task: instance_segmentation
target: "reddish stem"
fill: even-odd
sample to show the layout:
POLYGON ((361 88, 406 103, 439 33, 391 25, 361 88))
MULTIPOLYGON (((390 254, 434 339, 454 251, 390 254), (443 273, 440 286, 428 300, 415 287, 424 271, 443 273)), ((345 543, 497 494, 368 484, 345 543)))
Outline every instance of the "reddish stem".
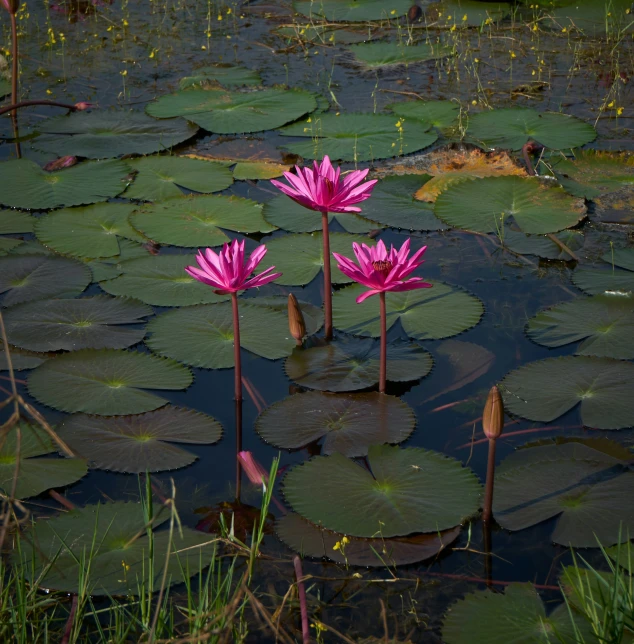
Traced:
POLYGON ((236 401, 242 401, 242 388, 241 365, 240 342, 240 336, 239 319, 237 293, 231 293, 232 301, 234 339, 234 396, 236 401))
POLYGON ((242 470, 241 459, 237 457, 242 450, 242 400, 235 400, 235 426, 236 448, 236 501, 240 503, 241 492, 242 470))
POLYGON ((13 110, 14 114, 16 110, 24 107, 42 105, 60 107, 73 111, 77 111, 78 108, 74 105, 48 100, 28 100, 19 102, 12 97, 12 104, 4 107, 0 108, 0 116, 13 110))
MULTIPOLYGON (((10 18, 12 34, 12 104, 18 103, 18 92, 19 74, 18 61, 19 53, 16 14, 10 11, 10 18)), ((18 140, 19 138, 17 114, 17 109, 14 108, 11 113, 15 142, 16 154, 18 158, 21 158, 21 148, 18 140)))
POLYGON ((77 609, 78 601, 78 596, 73 593, 70 613, 65 627, 61 644, 67 644, 70 640, 71 635, 77 609))
POLYGON ((49 490, 49 495, 59 503, 65 507, 70 511, 76 509, 76 506, 69 500, 54 490, 49 490))
POLYGON ((379 386, 379 393, 385 393, 386 389, 387 345, 386 312, 386 299, 385 292, 379 292, 380 306, 380 326, 381 330, 380 343, 380 363, 379 386))
POLYGON ((489 446, 486 481, 485 496, 482 518, 485 524, 489 523, 492 517, 492 507, 494 487, 495 465, 496 443, 496 439, 489 439, 489 446))
POLYGON ((310 644, 310 636, 308 616, 306 596, 303 578, 303 574, 300 557, 296 555, 293 560, 298 590, 301 618, 303 644, 310 644))
POLYGON ((324 306, 325 318, 324 327, 326 340, 331 340, 333 336, 332 315, 332 295, 331 274, 330 251, 329 236, 328 215, 328 211, 322 211, 322 227, 323 249, 324 262, 323 266, 324 276, 324 306))

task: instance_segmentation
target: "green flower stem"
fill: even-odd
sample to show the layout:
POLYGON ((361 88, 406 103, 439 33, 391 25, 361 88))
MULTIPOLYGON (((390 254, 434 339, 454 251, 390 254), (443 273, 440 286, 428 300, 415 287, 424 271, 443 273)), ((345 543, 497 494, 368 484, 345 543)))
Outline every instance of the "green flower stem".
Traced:
POLYGON ((381 329, 380 344, 380 365, 379 388, 379 393, 385 393, 386 389, 386 373, 387 343, 386 334, 387 336, 386 321, 386 305, 385 292, 379 292, 380 306, 380 325, 381 329))
POLYGON ((332 317, 332 294, 331 277, 330 254, 328 215, 328 211, 322 211, 322 227, 323 249, 324 263, 323 267, 324 275, 324 305, 325 319, 324 323, 325 335, 325 340, 331 340, 333 336, 332 317))

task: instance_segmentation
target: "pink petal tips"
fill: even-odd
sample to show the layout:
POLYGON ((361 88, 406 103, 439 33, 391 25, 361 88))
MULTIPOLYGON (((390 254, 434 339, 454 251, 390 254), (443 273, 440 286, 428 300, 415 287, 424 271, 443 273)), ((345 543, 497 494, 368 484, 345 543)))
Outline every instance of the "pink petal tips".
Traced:
POLYGON ((270 273, 275 267, 270 267, 256 276, 249 278, 268 250, 265 245, 261 245, 254 250, 246 262, 244 257, 245 241, 234 240, 231 244, 225 243, 221 251, 217 254, 210 248, 200 250, 196 258, 199 267, 187 266, 184 270, 193 278, 214 288, 216 293, 222 295, 262 286, 280 277, 282 273, 270 273))
POLYGON ((295 168, 296 174, 285 172, 284 176, 290 185, 274 180, 270 182, 292 199, 301 205, 314 211, 338 213, 349 212, 361 212, 360 208, 353 205, 369 198, 377 181, 373 180, 364 182, 369 170, 356 170, 341 176, 341 169, 333 167, 327 154, 321 163, 314 162, 313 167, 295 168))
POLYGON ((269 474, 263 467, 254 457, 250 451, 240 451, 237 458, 244 472, 252 483, 256 485, 263 485, 265 488, 269 478, 269 474))

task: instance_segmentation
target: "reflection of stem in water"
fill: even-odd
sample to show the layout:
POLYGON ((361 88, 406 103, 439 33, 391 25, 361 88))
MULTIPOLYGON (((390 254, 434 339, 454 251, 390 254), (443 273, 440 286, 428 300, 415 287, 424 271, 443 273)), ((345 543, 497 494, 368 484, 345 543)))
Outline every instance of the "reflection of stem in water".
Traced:
POLYGON ((233 324, 234 338, 234 396, 236 401, 242 401, 241 357, 240 350, 240 336, 239 319, 237 293, 231 293, 232 301, 233 324))
POLYGON ((325 339, 328 340, 332 339, 332 294, 331 277, 330 254, 328 219, 328 212, 323 210, 322 217, 323 258, 324 258, 323 268, 324 272, 324 308, 325 320, 324 324, 325 334, 325 339))
POLYGON ((236 501, 240 502, 241 489, 242 467, 238 456, 242 449, 242 400, 235 400, 235 425, 236 447, 236 456, 235 460, 236 464, 236 501))
POLYGON ((386 389, 386 351, 387 347, 386 336, 386 297, 385 292, 379 293, 380 303, 380 325, 381 329, 380 344, 380 364, 379 387, 379 393, 385 393, 386 389))
POLYGON ((300 557, 296 555, 293 560, 297 584, 300 607, 303 644, 310 644, 310 636, 308 616, 306 595, 303 577, 304 579, 300 557))

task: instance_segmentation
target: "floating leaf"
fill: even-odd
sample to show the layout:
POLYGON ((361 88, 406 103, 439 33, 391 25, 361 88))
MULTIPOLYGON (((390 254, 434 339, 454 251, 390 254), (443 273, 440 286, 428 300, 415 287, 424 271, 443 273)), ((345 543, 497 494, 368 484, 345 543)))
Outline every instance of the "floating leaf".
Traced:
POLYGON ((235 180, 263 180, 270 179, 282 176, 284 172, 290 170, 291 166, 269 162, 245 161, 238 161, 233 170, 233 175, 235 180))
POLYGON ((184 408, 167 406, 157 410, 138 415, 107 418, 76 414, 65 418, 56 430, 73 451, 90 461, 93 467, 111 471, 130 473, 156 472, 181 468, 193 463, 197 458, 195 454, 176 446, 171 443, 210 444, 221 440, 222 426, 210 416, 184 408))
MULTIPOLYGON (((342 392, 363 389, 377 384, 379 380, 379 344, 371 339, 341 338, 322 346, 316 346, 306 349, 295 349, 285 364, 286 373, 290 379, 305 387, 325 391, 342 392)), ((401 382, 417 380, 430 373, 433 362, 431 357, 419 344, 402 342, 388 344, 387 349, 387 380, 401 382)))
POLYGON ((143 353, 106 349, 102 350, 87 349, 55 357, 45 362, 30 374, 28 383, 29 393, 43 404, 68 413, 80 412, 102 415, 123 415, 151 411, 166 404, 167 400, 146 390, 184 390, 192 383, 193 377, 191 371, 174 361, 143 353))
POLYGON ((435 215, 450 225, 478 232, 496 232, 501 230, 503 224, 511 218, 524 233, 542 234, 556 232, 575 225, 586 216, 586 208, 582 200, 571 197, 561 187, 547 187, 535 178, 523 178, 515 176, 502 176, 469 180, 452 185, 437 197, 435 205, 435 215))
POLYGON ((495 592, 488 590, 474 592, 459 600, 450 607, 446 615, 442 631, 443 641, 447 644, 537 644, 554 641, 551 637, 554 632, 564 644, 574 644, 577 634, 584 638, 583 642, 594 642, 589 624, 581 615, 570 611, 565 604, 561 604, 547 617, 543 602, 532 584, 511 583, 505 588, 504 593, 495 592))
POLYGON ((33 227, 36 219, 28 213, 16 210, 0 210, 0 234, 28 233, 33 231, 33 227))
POLYGON ((414 200, 413 193, 420 188, 421 182, 429 179, 429 175, 410 174, 412 175, 391 176, 380 180, 373 190, 372 198, 363 203, 363 216, 386 226, 410 230, 434 231, 447 229, 447 226, 434 215, 433 206, 414 200))
POLYGON ((475 474, 457 461, 439 453, 419 448, 402 448, 386 445, 369 447, 367 468, 337 453, 318 457, 295 467, 286 475, 283 485, 284 496, 296 512, 312 522, 343 534, 362 537, 385 537, 400 536, 418 532, 434 532, 456 526, 479 509, 481 487, 475 474))
MULTIPOLYGON (((400 292, 391 292, 386 295, 387 315, 387 328, 390 329, 399 319, 405 332, 411 337, 418 340, 447 338, 460 333, 476 325, 482 316, 485 309, 480 300, 457 287, 453 287, 441 282, 428 282, 433 284, 432 288, 422 289, 400 292)), ((365 336, 380 337, 379 298, 369 298, 360 304, 356 304, 356 297, 369 289, 357 283, 334 293, 333 299, 333 322, 336 327, 348 333, 365 336)))
MULTIPOLYGON (((154 319, 148 326, 150 337, 146 342, 152 351, 195 367, 216 368, 234 367, 234 337, 232 307, 230 302, 218 304, 192 307, 167 312, 154 319)), ((276 359, 288 356, 296 345, 295 339, 289 333, 287 310, 276 310, 263 303, 258 303, 258 298, 242 299, 239 304, 240 324, 240 341, 241 347, 257 355, 270 359, 276 359)), ((315 333, 323 323, 321 311, 310 304, 301 303, 305 316, 308 335, 315 333)))
POLYGON ((629 271, 634 271, 634 248, 623 248, 606 252, 602 257, 604 261, 629 271))
POLYGON ((396 42, 372 42, 353 45, 349 47, 357 61, 362 63, 366 66, 372 68, 403 64, 408 64, 433 60, 453 55, 453 48, 445 45, 421 43, 413 45, 403 45, 396 42))
POLYGON ((149 304, 157 306, 185 306, 226 301, 230 297, 215 295, 212 288, 196 280, 184 271, 185 266, 196 265, 195 255, 159 255, 124 261, 119 264, 120 276, 100 282, 100 287, 109 294, 135 298, 149 304))
MULTIPOLYGON (((262 214, 266 221, 279 228, 293 232, 314 232, 322 229, 322 219, 320 213, 308 209, 295 202, 285 195, 280 195, 265 203, 262 214)), ((329 222, 336 221, 349 233, 366 233, 377 228, 378 224, 351 213, 329 213, 329 222)))
POLYGON ((390 104, 386 107, 392 110, 396 115, 406 118, 413 118, 440 129, 446 128, 454 125, 460 114, 460 106, 457 102, 451 101, 428 101, 417 100, 413 101, 404 101, 390 104))
POLYGON ((404 155, 420 150, 434 143, 437 139, 437 134, 429 131, 430 125, 414 120, 400 122, 399 117, 367 113, 349 113, 338 116, 326 113, 314 116, 309 120, 299 122, 280 130, 280 135, 305 137, 310 140, 284 145, 289 151, 305 158, 316 159, 328 154, 332 160, 337 160, 361 162, 404 155))
POLYGON ((127 186, 126 176, 129 172, 128 166, 122 162, 112 160, 81 163, 66 169, 53 172, 45 172, 35 163, 26 159, 19 159, 0 163, 0 170, 3 180, 0 184, 0 203, 13 207, 29 209, 48 209, 63 206, 72 206, 105 201, 120 194, 127 186))
POLYGON ((38 427, 21 423, 20 430, 19 457, 16 462, 16 454, 18 445, 17 426, 5 433, 0 444, 0 492, 7 496, 11 494, 17 464, 18 470, 17 485, 15 491, 15 498, 20 499, 36 496, 49 489, 72 484, 87 474, 88 469, 85 461, 79 458, 40 458, 58 450, 46 432, 38 427))
POLYGON ((631 9, 631 0, 610 0, 609 6, 593 0, 578 0, 563 7, 557 8, 548 14, 547 24, 557 31, 565 30, 579 30, 590 36, 599 36, 606 33, 625 33, 632 30, 631 9))
POLYGON ((121 264, 127 260, 141 258, 147 258, 149 254, 147 248, 141 244, 121 238, 118 242, 120 251, 118 255, 98 260, 93 260, 88 263, 93 275, 93 282, 98 282, 115 278, 122 274, 121 264))
POLYGON ((194 87, 217 83, 225 87, 233 87, 261 85, 261 77, 257 71, 238 66, 218 66, 209 66, 196 69, 194 75, 182 78, 179 82, 179 87, 181 90, 194 87))
POLYGON ((598 429, 619 429, 634 426, 634 399, 631 394, 634 375, 634 364, 605 358, 567 356, 569 357, 551 358, 527 364, 507 374, 502 382, 505 407, 509 412, 534 421, 550 422, 580 404, 581 422, 586 426, 598 429))
POLYGON ((115 349, 126 348, 141 341, 145 335, 145 329, 138 324, 144 322, 143 318, 154 313, 151 308, 137 301, 103 296, 90 297, 92 298, 47 300, 23 304, 13 307, 3 314, 9 343, 24 349, 43 352, 62 350, 71 351, 88 348, 94 349, 109 348, 115 349))
POLYGON ((270 232, 275 229, 262 218, 262 205, 245 198, 233 196, 202 195, 172 198, 155 204, 146 204, 130 217, 131 224, 148 237, 160 243, 186 247, 217 246, 231 240, 219 229, 221 228, 243 233, 270 232))
POLYGON ((322 18, 330 21, 361 22, 376 20, 392 19, 401 16, 406 15, 411 5, 411 0, 321 0, 317 3, 312 0, 295 0, 293 7, 296 12, 311 18, 322 18))
MULTIPOLYGON (((13 349, 11 349, 10 354, 13 369, 17 371, 25 370, 34 368, 40 365, 47 359, 47 355, 42 355, 34 354, 13 349)), ((5 351, 0 342, 0 371, 8 371, 8 363, 5 351)))
POLYGON ((0 77, 0 98, 1 98, 11 93, 11 85, 10 81, 0 77))
POLYGON ((511 456, 509 463, 503 462, 496 472, 496 487, 494 499, 494 515, 497 522, 507 530, 520 530, 558 516, 551 539, 562 545, 576 547, 596 547, 600 544, 608 546, 618 542, 621 534, 626 534, 634 528, 634 513, 628 500, 634 492, 634 472, 628 471, 627 462, 584 445, 570 442, 558 445, 546 445, 520 450, 511 456))
POLYGON ((323 438, 321 454, 326 455, 337 452, 350 457, 367 455, 369 445, 388 443, 399 443, 407 439, 414 430, 415 416, 411 408, 397 397, 376 393, 345 394, 337 395, 318 392, 309 392, 290 396, 274 404, 263 412, 256 420, 255 429, 266 442, 283 449, 297 449, 323 438))
POLYGON ((209 193, 221 191, 232 185, 233 179, 231 171, 222 165, 208 161, 177 156, 165 156, 161 155, 129 160, 128 165, 137 172, 134 182, 126 191, 125 196, 131 199, 137 199, 147 201, 158 201, 183 195, 181 188, 200 193, 209 193))
POLYGON ((5 237, 0 237, 0 256, 4 256, 10 251, 16 248, 22 244, 24 240, 5 237))
POLYGON ((605 294, 587 298, 583 297, 567 302, 541 312, 529 321, 526 334, 536 343, 550 347, 558 347, 583 340, 576 350, 575 354, 623 359, 634 359, 634 298, 605 294))
POLYGON ((351 29, 323 25, 303 23, 305 24, 295 24, 291 27, 280 27, 274 32, 286 38, 294 38, 302 42, 316 42, 329 45, 342 45, 363 42, 371 39, 367 29, 360 31, 355 31, 351 29))
POLYGON ((137 208, 133 204, 119 203, 106 203, 83 207, 62 209, 38 219, 36 225, 36 234, 40 242, 60 253, 80 258, 100 258, 120 255, 120 236, 140 243, 146 240, 128 224, 128 216, 137 208))
POLYGON ((478 113, 471 117, 467 130, 467 137, 482 144, 485 148, 519 150, 529 141, 534 141, 546 147, 558 150, 579 147, 595 139, 596 131, 592 126, 574 117, 559 113, 542 113, 526 108, 507 108, 478 113))
POLYGON ((222 134, 245 133, 274 129, 299 118, 317 108, 317 104, 313 94, 300 90, 269 89, 258 91, 245 92, 190 89, 159 98, 156 102, 149 104, 146 110, 150 115, 163 119, 178 116, 182 116, 211 132, 222 134))
MULTIPOLYGON (((262 264, 255 272, 260 272, 270 265, 274 265, 277 271, 281 272, 282 276, 276 279, 276 283, 284 285, 304 285, 310 283, 323 270, 323 242, 321 233, 295 234, 274 238, 267 242, 266 266, 262 264)), ((353 257, 352 242, 374 244, 369 238, 341 233, 329 233, 331 253, 336 252, 348 257, 353 257)), ((337 284, 348 283, 352 280, 339 271, 337 261, 331 255, 331 265, 332 283, 337 284)))
MULTIPOLYGON (((572 259, 568 253, 562 250, 560 246, 548 237, 543 235, 528 235, 522 232, 506 227, 504 231, 503 240, 503 246, 516 253, 522 255, 535 255, 546 259, 568 261, 572 259)), ((574 252, 583 247, 585 238, 583 232, 575 230, 565 230, 554 235, 574 252)))
POLYGON ((572 277, 574 284, 583 291, 593 295, 605 293, 627 294, 634 292, 634 249, 624 248, 608 252, 602 256, 604 262, 611 264, 611 270, 607 267, 596 269, 581 268, 574 271, 572 277))
POLYGON ((405 565, 418 562, 436 556, 456 539, 460 532, 460 527, 438 533, 428 534, 420 534, 408 537, 397 537, 388 539, 348 537, 348 542, 342 551, 341 546, 335 547, 344 538, 343 534, 326 530, 293 513, 289 513, 277 520, 276 531, 282 541, 305 557, 328 558, 340 564, 374 567, 405 565))
POLYGON ((59 156, 76 156, 96 159, 115 157, 128 154, 147 154, 165 150, 194 136, 199 128, 182 119, 164 120, 158 121, 141 112, 121 111, 104 111, 99 110, 90 112, 80 111, 67 115, 51 118, 39 124, 37 129, 42 134, 35 140, 35 146, 40 150, 53 153, 59 156))
MULTIPOLYGON (((195 575, 201 570, 203 563, 210 561, 213 540, 210 536, 184 527, 173 531, 171 544, 168 530, 154 531, 152 548, 148 538, 144 507, 139 503, 116 502, 79 508, 51 519, 37 521, 28 532, 28 537, 21 542, 22 563, 25 569, 44 588, 73 593, 85 591, 92 595, 137 595, 140 588, 156 592, 163 587, 164 569, 167 560, 167 574, 165 578, 168 586, 183 581, 187 575, 195 575), (88 554, 90 558, 89 572, 80 568, 88 554), (148 570, 153 570, 151 589, 148 583, 148 570), (86 587, 79 588, 81 578, 86 580, 86 587), (201 553, 201 548, 208 548, 201 553)), ((156 527, 169 518, 166 514, 159 518, 155 517, 151 526, 156 527)))
POLYGON ((476 0, 443 0, 439 3, 426 6, 426 14, 440 25, 450 29, 473 27, 484 27, 494 22, 499 22, 511 13, 511 7, 510 3, 476 0))
POLYGON ((14 255, 0 258, 0 294, 5 293, 2 302, 3 306, 10 306, 21 303, 56 297, 73 297, 80 294, 87 287, 91 280, 90 270, 84 265, 74 260, 57 256, 41 255, 14 255))

